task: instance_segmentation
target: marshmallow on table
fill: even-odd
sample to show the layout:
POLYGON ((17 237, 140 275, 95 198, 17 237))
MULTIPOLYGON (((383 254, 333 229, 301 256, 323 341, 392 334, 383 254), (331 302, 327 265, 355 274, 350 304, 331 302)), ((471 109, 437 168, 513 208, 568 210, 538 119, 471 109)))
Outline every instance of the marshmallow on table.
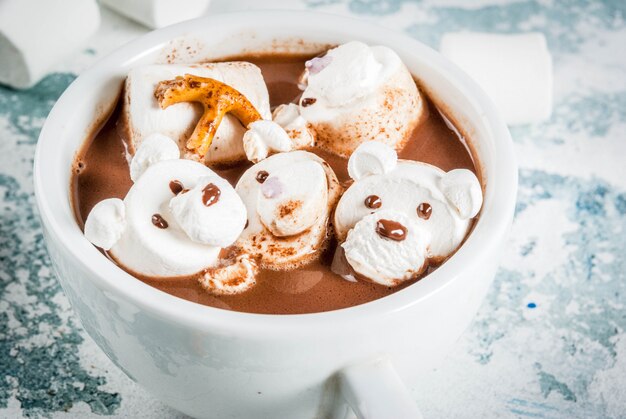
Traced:
POLYGON ((327 230, 329 217, 341 191, 338 181, 330 166, 315 154, 304 151, 294 151, 273 155, 259 162, 246 171, 237 183, 236 188, 247 209, 249 223, 235 245, 254 258, 259 260, 259 267, 269 269, 291 269, 313 260, 318 256, 327 244, 329 236, 327 230))
POLYGON ((159 28, 183 21, 199 17, 205 14, 211 1, 209 0, 104 0, 100 0, 102 4, 119 13, 133 20, 153 29, 159 28))
POLYGON ((29 88, 38 81, 57 63, 66 56, 80 48, 98 28, 100 23, 100 12, 96 0, 2 0, 0 4, 0 83, 16 88, 29 88))
POLYGON ((254 284, 255 265, 243 256, 230 260, 221 260, 220 255, 222 248, 232 245, 244 229, 247 217, 244 204, 231 185, 203 164, 193 161, 176 158, 167 152, 173 147, 177 151, 174 141, 153 135, 147 139, 137 151, 136 158, 141 158, 141 173, 136 172, 133 184, 123 201, 118 199, 107 199, 97 204, 90 213, 85 224, 85 235, 91 242, 107 251, 112 258, 130 272, 144 276, 164 278, 200 274, 198 280, 208 291, 218 294, 236 293, 244 291, 254 284))
POLYGON ((384 46, 369 46, 360 42, 353 41, 332 49, 322 56, 314 58, 306 63, 306 68, 301 79, 303 92, 299 104, 300 114, 311 126, 316 135, 316 145, 340 156, 347 157, 362 143, 371 140, 378 140, 398 150, 402 148, 419 122, 424 110, 423 100, 409 71, 395 52, 384 46))
MULTIPOLYGON (((155 96, 155 88, 159 82, 188 74, 215 79, 236 89, 248 99, 264 119, 271 120, 268 91, 259 68, 251 63, 243 62, 226 62, 189 65, 149 65, 132 69, 127 76, 123 109, 123 117, 129 132, 129 136, 135 149, 140 146, 144 138, 154 133, 160 133, 176 140, 183 151, 185 158, 194 159, 198 158, 195 154, 186 150, 186 141, 192 133, 202 113, 202 107, 198 104, 186 102, 174 104, 162 110, 155 96)), ((234 116, 226 114, 222 120, 204 160, 206 164, 230 164, 246 160, 242 139, 246 130, 234 116)))
POLYGON ((442 54, 459 66, 479 84, 493 101, 508 124, 520 124, 538 122, 550 117, 552 109, 553 79, 551 57, 543 34, 535 33, 508 35, 481 33, 461 33, 446 33, 442 39, 440 49, 442 54))
POLYGON ((360 168, 351 172, 354 182, 345 192, 336 206, 333 223, 337 238, 343 248, 347 262, 356 273, 374 282, 389 286, 396 285, 419 274, 431 263, 441 262, 455 251, 462 242, 469 230, 472 218, 479 213, 482 203, 482 192, 478 179, 470 170, 456 169, 447 173, 436 167, 425 163, 406 160, 388 159, 395 152, 387 146, 378 143, 377 148, 386 147, 387 152, 372 153, 372 144, 364 143, 350 156, 349 167, 360 168), (375 156, 380 156, 379 161, 375 161, 375 156))

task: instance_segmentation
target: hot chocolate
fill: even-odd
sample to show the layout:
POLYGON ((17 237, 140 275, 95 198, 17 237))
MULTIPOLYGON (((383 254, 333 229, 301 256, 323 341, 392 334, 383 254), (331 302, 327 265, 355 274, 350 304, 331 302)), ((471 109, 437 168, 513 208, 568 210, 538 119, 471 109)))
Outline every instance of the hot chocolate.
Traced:
MULTIPOLYGON (((423 91, 394 97, 395 105, 419 107, 419 111, 407 113, 414 126, 406 136, 401 134, 409 124, 398 126, 397 115, 384 127, 364 121, 363 125, 350 124, 349 140, 343 139, 340 147, 334 147, 333 139, 342 128, 329 122, 327 112, 321 106, 332 107, 343 100, 342 92, 325 92, 322 80, 312 81, 329 63, 331 55, 321 61, 307 55, 245 55, 228 60, 255 64, 260 69, 269 93, 269 106, 274 112, 274 121, 287 118, 291 103, 299 104, 318 125, 317 135, 320 140, 314 147, 309 144, 309 126, 280 123, 294 142, 301 141, 298 151, 282 151, 280 141, 264 142, 264 135, 273 129, 248 121, 243 146, 234 145, 213 161, 201 156, 215 174, 230 182, 231 190, 211 177, 211 173, 197 173, 204 183, 190 188, 182 178, 167 179, 167 193, 180 202, 176 208, 171 201, 170 206, 175 222, 155 211, 150 222, 159 229, 182 229, 193 238, 200 233, 186 231, 186 220, 175 215, 197 211, 220 211, 219 206, 227 204, 248 213, 233 231, 237 231, 237 246, 248 249, 249 260, 225 244, 219 252, 220 260, 235 261, 231 266, 246 272, 244 281, 219 286, 240 290, 236 292, 207 292, 208 283, 223 274, 219 264, 198 274, 182 272, 170 277, 135 272, 124 264, 117 252, 104 252, 140 280, 169 294, 202 304, 243 312, 285 314, 321 312, 362 304, 396 292, 418 280, 446 259, 429 248, 442 247, 440 254, 450 255, 471 228, 471 217, 479 210, 460 203, 456 208, 462 220, 445 221, 438 218, 438 203, 421 197, 425 192, 415 189, 415 195, 420 202, 411 202, 411 214, 420 219, 440 223, 452 223, 458 234, 449 246, 423 241, 428 232, 415 237, 412 219, 389 212, 391 199, 386 192, 388 176, 390 188, 414 188, 402 180, 418 172, 445 181, 444 172, 454 173, 454 169, 478 170, 464 142, 447 123, 423 91), (363 236, 357 227, 368 223, 368 217, 372 217, 373 232, 384 239, 408 247, 408 254, 399 253, 398 269, 405 269, 401 262, 420 265, 400 280, 363 253, 361 244, 373 241, 369 235, 363 236), (365 126, 378 130, 388 144, 397 146, 398 152, 380 172, 369 173, 368 152, 358 149, 358 138, 365 135, 365 126), (293 202, 278 202, 273 195, 288 189, 316 198, 293 202), (295 175, 276 178, 276 172, 294 173, 302 169, 306 178, 320 180, 299 184, 295 175), (344 277, 332 271, 333 258, 350 262, 344 277), (204 208, 197 209, 184 201, 197 190, 204 208), (350 199, 363 207, 363 214, 357 215, 343 209, 350 199), (255 248, 269 253, 278 248, 284 253, 265 260, 251 250, 255 248), (251 207, 264 200, 269 201, 252 217, 251 207), (305 239, 310 249, 297 253, 304 248, 289 243, 305 239), (302 72, 308 70, 308 86, 302 91, 302 72), (353 158, 350 168, 348 158, 358 152, 364 155, 362 161, 353 158), (415 165, 405 160, 419 161, 436 167, 415 165), (326 228, 327 219, 333 220, 334 228, 326 228), (386 129, 395 129, 386 136, 386 129)), ((125 102, 121 100, 108 120, 85 144, 75 163, 72 181, 73 201, 78 221, 82 226, 95 205, 108 198, 125 199, 141 175, 148 182, 143 166, 131 180, 130 153, 137 153, 138 147, 129 136, 129 124, 142 122, 128 118, 125 102)), ((262 96, 250 89, 249 98, 261 114, 265 113, 262 96)), ((373 110, 363 107, 349 107, 346 116, 369 115, 373 110)), ((189 255, 180 254, 180 258, 192 257, 200 245, 195 239, 189 255)), ((231 117, 232 132, 246 129, 231 117)), ((406 85, 405 74, 390 75, 406 85)), ((147 132, 142 141, 154 141, 147 132)), ((246 65, 238 65, 245 72, 251 71, 246 65)), ((211 146, 218 147, 220 143, 217 138, 211 146)), ((391 89, 383 84, 381 89, 391 89)))

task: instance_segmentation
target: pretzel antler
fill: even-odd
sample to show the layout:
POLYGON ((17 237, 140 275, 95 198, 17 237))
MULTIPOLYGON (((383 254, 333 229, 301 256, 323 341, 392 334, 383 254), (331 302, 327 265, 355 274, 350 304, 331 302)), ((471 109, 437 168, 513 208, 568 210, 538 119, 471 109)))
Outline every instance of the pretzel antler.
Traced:
POLYGON ((246 127, 254 121, 262 119, 260 114, 247 98, 234 88, 214 79, 187 74, 183 77, 179 76, 172 80, 161 81, 156 87, 155 96, 162 110, 173 104, 184 102, 197 102, 203 105, 204 111, 191 136, 187 141, 186 148, 196 153, 202 158, 206 155, 219 126, 225 114, 230 112, 246 127))

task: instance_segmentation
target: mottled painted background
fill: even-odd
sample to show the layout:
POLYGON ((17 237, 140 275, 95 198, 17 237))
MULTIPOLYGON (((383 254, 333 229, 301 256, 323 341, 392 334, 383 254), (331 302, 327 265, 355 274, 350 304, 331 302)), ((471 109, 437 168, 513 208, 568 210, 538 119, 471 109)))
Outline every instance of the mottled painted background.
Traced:
MULTIPOLYGON (((512 132, 521 169, 519 199, 512 233, 498 276, 478 316, 440 369, 424 376, 415 395, 427 418, 512 417, 572 418, 585 417, 626 418, 626 152, 626 1, 591 2, 575 0, 507 1, 312 0, 285 4, 362 17, 403 31, 435 47, 446 31, 469 30, 501 32, 542 31, 546 36, 555 61, 555 106, 553 118, 539 125, 512 128, 512 132)), ((103 55, 146 30, 108 11, 104 11, 102 27, 86 49, 70 58, 34 88, 19 92, 0 88, 0 417, 88 417, 98 415, 171 418, 179 415, 153 399, 116 369, 81 329, 49 267, 32 194, 32 158, 39 131, 53 103, 78 73, 103 55)))

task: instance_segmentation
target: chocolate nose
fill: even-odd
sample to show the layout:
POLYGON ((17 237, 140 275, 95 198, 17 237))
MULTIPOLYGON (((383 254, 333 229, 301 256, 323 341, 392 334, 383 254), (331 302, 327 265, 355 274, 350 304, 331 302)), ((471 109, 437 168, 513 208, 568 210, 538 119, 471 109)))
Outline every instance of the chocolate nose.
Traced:
POLYGON ((407 228, 398 222, 392 220, 384 219, 379 219, 376 226, 376 231, 381 237, 389 239, 396 241, 403 241, 406 237, 407 232, 407 228))

